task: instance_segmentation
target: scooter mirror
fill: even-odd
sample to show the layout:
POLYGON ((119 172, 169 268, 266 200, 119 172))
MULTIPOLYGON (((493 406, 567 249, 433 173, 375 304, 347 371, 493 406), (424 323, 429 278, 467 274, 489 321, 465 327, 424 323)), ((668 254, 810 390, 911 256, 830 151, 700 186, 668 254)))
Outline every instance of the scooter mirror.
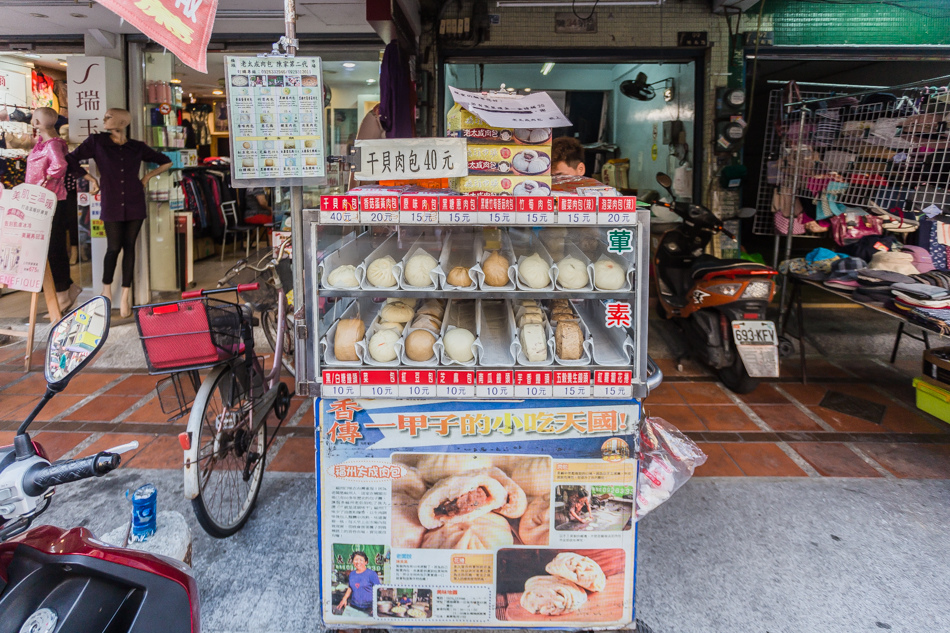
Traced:
POLYGON ((67 384, 71 377, 90 362, 105 343, 109 331, 111 306, 109 300, 102 296, 98 296, 85 303, 62 318, 53 328, 50 335, 46 354, 45 377, 51 387, 57 387, 59 391, 67 384))
POLYGON ((742 219, 753 217, 757 213, 757 209, 752 207, 743 207, 738 210, 737 216, 742 219))
POLYGON ((672 185, 672 180, 669 175, 659 171, 656 175, 656 181, 662 186, 668 190, 672 185))

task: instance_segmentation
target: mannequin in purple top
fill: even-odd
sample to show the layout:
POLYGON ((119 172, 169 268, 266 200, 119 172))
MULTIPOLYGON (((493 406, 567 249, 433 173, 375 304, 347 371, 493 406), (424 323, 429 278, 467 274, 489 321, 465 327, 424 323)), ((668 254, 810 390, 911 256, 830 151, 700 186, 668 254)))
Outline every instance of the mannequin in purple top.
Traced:
POLYGON ((101 196, 101 213, 107 240, 107 249, 104 261, 102 294, 111 300, 111 287, 119 254, 123 254, 120 314, 123 318, 131 315, 131 287, 134 275, 135 243, 146 216, 145 188, 151 179, 167 171, 171 165, 171 159, 142 142, 128 138, 127 129, 131 122, 130 112, 120 109, 108 109, 102 121, 105 132, 89 136, 79 147, 67 156, 71 172, 91 182, 90 193, 100 192, 100 183, 79 164, 82 160, 94 159, 102 179, 101 196), (153 163, 159 166, 139 178, 142 163, 153 163))

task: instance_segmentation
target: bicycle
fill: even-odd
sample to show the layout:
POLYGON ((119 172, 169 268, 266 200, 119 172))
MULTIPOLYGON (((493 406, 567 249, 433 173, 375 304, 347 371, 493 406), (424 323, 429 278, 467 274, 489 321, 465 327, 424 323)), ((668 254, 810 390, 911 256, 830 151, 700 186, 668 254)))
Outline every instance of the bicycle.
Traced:
MULTIPOLYGON (((135 306, 135 316, 150 372, 171 374, 156 386, 164 413, 178 408, 173 420, 189 415, 186 431, 178 435, 184 453, 184 495, 191 500, 197 521, 210 536, 228 538, 242 528, 252 513, 260 488, 268 450, 288 412, 292 393, 281 380, 282 346, 277 347, 272 368, 265 374, 262 358, 254 353, 254 326, 259 324, 250 306, 209 298, 215 294, 252 292, 259 289, 259 283, 214 289, 184 292, 181 301, 135 306), (279 422, 269 436, 267 419, 272 409, 279 422), (211 369, 202 380, 199 371, 211 369)), ((287 303, 283 286, 277 277, 277 336, 282 338, 287 303)), ((267 265, 276 268, 276 260, 267 265)))
MULTIPOLYGON (((217 283, 217 288, 257 282, 262 285, 258 291, 244 295, 259 317, 265 337, 272 350, 276 352, 278 339, 277 324, 278 303, 280 299, 277 289, 278 282, 285 288, 292 289, 293 281, 291 259, 284 257, 285 244, 281 244, 275 266, 263 263, 271 258, 270 254, 266 255, 254 265, 250 264, 247 259, 239 260, 217 283)), ((293 302, 288 293, 284 295, 285 325, 282 337, 283 343, 282 364, 291 376, 295 376, 295 343, 293 327, 293 315, 289 305, 293 302)))

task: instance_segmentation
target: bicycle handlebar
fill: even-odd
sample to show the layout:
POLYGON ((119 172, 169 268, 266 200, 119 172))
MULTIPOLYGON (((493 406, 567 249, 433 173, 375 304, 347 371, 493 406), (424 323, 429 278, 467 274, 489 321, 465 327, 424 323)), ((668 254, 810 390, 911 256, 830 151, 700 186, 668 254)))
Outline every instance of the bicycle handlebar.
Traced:
POLYGON ((98 477, 106 474, 117 468, 121 462, 121 457, 117 454, 103 451, 95 455, 81 459, 55 463, 30 473, 25 477, 24 486, 24 491, 33 496, 41 494, 51 487, 92 477, 98 477))
POLYGON ((238 293, 259 290, 259 282, 247 284, 240 284, 234 287, 228 287, 212 289, 201 289, 190 291, 182 292, 182 299, 191 299, 214 294, 236 292, 238 293))

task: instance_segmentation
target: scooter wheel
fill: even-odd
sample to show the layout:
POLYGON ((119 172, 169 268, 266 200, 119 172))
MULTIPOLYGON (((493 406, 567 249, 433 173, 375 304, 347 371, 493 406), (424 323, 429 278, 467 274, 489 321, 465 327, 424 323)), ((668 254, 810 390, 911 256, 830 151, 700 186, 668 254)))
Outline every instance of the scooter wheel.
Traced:
POLYGON ((781 336, 778 340, 778 350, 780 358, 785 358, 791 356, 794 352, 795 348, 793 342, 789 338, 785 336, 781 336))
POLYGON ((722 383, 733 392, 740 395, 749 393, 755 389, 759 383, 759 379, 750 377, 739 355, 735 353, 735 359, 731 365, 722 368, 718 370, 718 375, 722 383))

